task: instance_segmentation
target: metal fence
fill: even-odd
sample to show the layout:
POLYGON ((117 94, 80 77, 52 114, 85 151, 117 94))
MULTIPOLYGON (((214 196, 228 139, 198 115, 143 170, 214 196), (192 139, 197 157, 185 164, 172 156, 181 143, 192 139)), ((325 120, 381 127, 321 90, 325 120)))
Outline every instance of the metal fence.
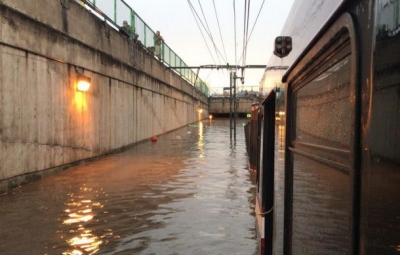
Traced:
MULTIPOLYGON (((261 91, 259 86, 242 86, 238 85, 240 86, 236 86, 236 97, 256 97, 263 96, 266 94, 261 91)), ((212 87, 210 90, 210 96, 213 97, 229 97, 230 95, 230 88, 228 87, 212 87)))
MULTIPOLYGON (((76 0, 86 5, 86 7, 96 12, 96 16, 102 17, 114 27, 117 29, 122 26, 124 21, 127 21, 134 32, 131 36, 133 37, 137 36, 137 40, 147 49, 154 52, 154 37, 155 33, 135 12, 131 7, 122 0, 76 0)), ((162 43, 161 47, 160 58, 165 65, 172 67, 188 67, 185 63, 166 43, 162 43)), ((172 69, 179 74, 190 83, 205 94, 207 96, 209 96, 209 87, 190 69, 180 68, 172 69)))

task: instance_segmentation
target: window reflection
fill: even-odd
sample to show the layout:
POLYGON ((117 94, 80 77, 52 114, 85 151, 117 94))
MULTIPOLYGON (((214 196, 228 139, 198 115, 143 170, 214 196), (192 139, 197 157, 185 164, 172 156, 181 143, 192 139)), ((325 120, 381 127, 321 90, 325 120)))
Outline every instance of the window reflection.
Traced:
POLYGON ((295 140, 305 142, 333 147, 338 147, 345 148, 349 147, 350 141, 351 114, 350 91, 350 57, 348 56, 324 72, 315 79, 306 85, 297 92, 295 96, 296 121, 295 140))
POLYGON ((345 254, 347 249, 348 241, 348 235, 350 228, 349 220, 350 214, 348 210, 351 205, 350 187, 349 176, 341 172, 335 170, 334 168, 299 155, 294 154, 294 160, 293 211, 293 241, 295 249, 293 254, 310 254, 310 250, 315 254, 345 254))

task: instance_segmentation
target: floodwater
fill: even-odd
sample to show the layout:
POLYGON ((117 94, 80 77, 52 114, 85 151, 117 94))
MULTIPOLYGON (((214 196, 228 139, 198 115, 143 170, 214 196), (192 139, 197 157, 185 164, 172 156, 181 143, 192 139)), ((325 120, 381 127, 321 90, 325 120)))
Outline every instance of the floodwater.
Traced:
POLYGON ((238 120, 236 143, 229 140, 229 119, 206 121, 188 126, 159 137, 155 144, 148 141, 140 143, 122 153, 106 156, 87 164, 75 167, 12 191, 0 197, 0 254, 192 254, 255 254, 257 250, 253 195, 255 190, 254 177, 247 169, 247 160, 242 123, 247 120, 238 120))

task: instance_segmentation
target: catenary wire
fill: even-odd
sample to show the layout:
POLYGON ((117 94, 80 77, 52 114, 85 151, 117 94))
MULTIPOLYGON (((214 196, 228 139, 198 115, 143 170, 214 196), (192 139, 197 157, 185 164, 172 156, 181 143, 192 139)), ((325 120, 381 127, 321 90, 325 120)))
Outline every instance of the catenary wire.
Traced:
MULTIPOLYGON (((204 42, 206 45, 209 53, 212 59, 214 64, 216 64, 215 60, 207 43, 207 40, 206 40, 199 24, 197 19, 198 17, 198 15, 196 19, 196 16, 194 8, 191 3, 190 0, 188 0, 189 6, 191 10, 197 25, 203 38, 204 42)), ((201 23, 201 20, 200 21, 201 23)))
POLYGON ((213 0, 213 4, 216 17, 219 30, 219 32, 221 39, 222 44, 225 57, 225 61, 226 63, 228 59, 227 56, 226 51, 223 38, 220 25, 218 16, 215 4, 215 0, 213 0))
MULTIPOLYGON (((195 9, 190 1, 191 0, 188 0, 188 2, 194 12, 197 17, 197 18, 200 22, 206 32, 210 39, 211 39, 211 37, 204 25, 195 9)), ((212 42, 217 51, 222 58, 224 57, 222 55, 216 46, 213 40, 212 41, 212 42)))
MULTIPOLYGON (((196 21, 198 27, 202 35, 204 41, 206 45, 210 55, 212 58, 214 64, 216 64, 216 62, 204 36, 204 35, 200 26, 198 23, 199 20, 200 22, 203 27, 203 28, 209 37, 211 39, 211 37, 209 33, 205 27, 203 23, 195 9, 190 0, 188 0, 188 3, 190 7, 196 21)), ((213 40, 211 40, 213 44, 214 44, 214 47, 217 53, 218 61, 220 62, 218 55, 218 52, 223 59, 223 57, 221 53, 220 53, 213 40)), ((220 75, 222 75, 221 72, 220 75)))
MULTIPOLYGON (((245 3, 244 25, 243 44, 243 55, 242 66, 244 66, 246 65, 247 47, 248 29, 249 25, 250 9, 250 1, 252 0, 246 0, 245 3), (247 7, 246 5, 247 2, 247 7)), ((245 69, 242 69, 241 72, 242 79, 244 79, 245 75, 245 69)))
MULTIPOLYGON (((244 13, 243 18, 244 16, 243 25, 243 34, 242 51, 242 56, 244 56, 245 47, 246 37, 245 38, 246 32, 246 22, 247 18, 246 20, 247 10, 247 0, 245 0, 244 3, 244 13)), ((244 64, 243 62, 242 60, 242 64, 244 64)))
MULTIPOLYGON (((218 59, 219 65, 220 63, 221 65, 219 55, 226 63, 226 61, 219 50, 214 41, 210 31, 208 30, 207 29, 196 11, 192 3, 188 0, 188 2, 192 10, 197 17, 197 18, 200 22, 207 35, 208 35, 214 47, 218 59)), ((199 2, 201 10, 202 10, 205 21, 206 23, 206 19, 200 2, 199 2)), ((214 63, 215 65, 215 61, 214 59, 214 63)), ((208 28, 208 23, 207 26, 208 28)), ((223 71, 225 71, 224 69, 223 71)))
POLYGON ((198 0, 198 1, 202 15, 203 15, 203 18, 206 25, 206 28, 204 28, 207 32, 214 47, 215 53, 216 53, 219 64, 221 64, 220 58, 219 58, 216 45, 213 38, 211 31, 208 24, 207 19, 204 13, 200 0, 198 0))
MULTIPOLYGON (((260 14, 263 8, 265 1, 266 0, 263 0, 262 4, 260 8, 255 21, 252 27, 249 37, 247 38, 246 47, 247 49, 247 45, 250 39, 256 24, 258 20, 260 14)), ((242 59, 243 55, 242 54, 239 60, 239 63, 242 59)))

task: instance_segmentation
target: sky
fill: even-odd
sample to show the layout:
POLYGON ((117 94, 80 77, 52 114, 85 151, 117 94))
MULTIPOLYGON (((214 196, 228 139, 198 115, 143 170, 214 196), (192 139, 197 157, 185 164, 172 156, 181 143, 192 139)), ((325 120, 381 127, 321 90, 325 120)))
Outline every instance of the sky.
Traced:
MULTIPOLYGON (((169 0, 124 0, 154 31, 159 30, 167 45, 189 66, 212 65, 253 65, 267 65, 273 50, 274 38, 280 35, 281 31, 294 0, 169 0), (248 14, 246 59, 244 63, 243 50, 245 27, 245 12, 248 14), (250 7, 245 11, 245 2, 250 2, 250 7)), ((200 69, 199 77, 210 86, 210 94, 221 92, 223 87, 229 87, 229 70, 200 69)), ((238 82, 238 89, 258 90, 264 69, 246 69, 244 75, 244 83, 238 82)), ((237 72, 237 76, 242 76, 241 72, 237 72)))

